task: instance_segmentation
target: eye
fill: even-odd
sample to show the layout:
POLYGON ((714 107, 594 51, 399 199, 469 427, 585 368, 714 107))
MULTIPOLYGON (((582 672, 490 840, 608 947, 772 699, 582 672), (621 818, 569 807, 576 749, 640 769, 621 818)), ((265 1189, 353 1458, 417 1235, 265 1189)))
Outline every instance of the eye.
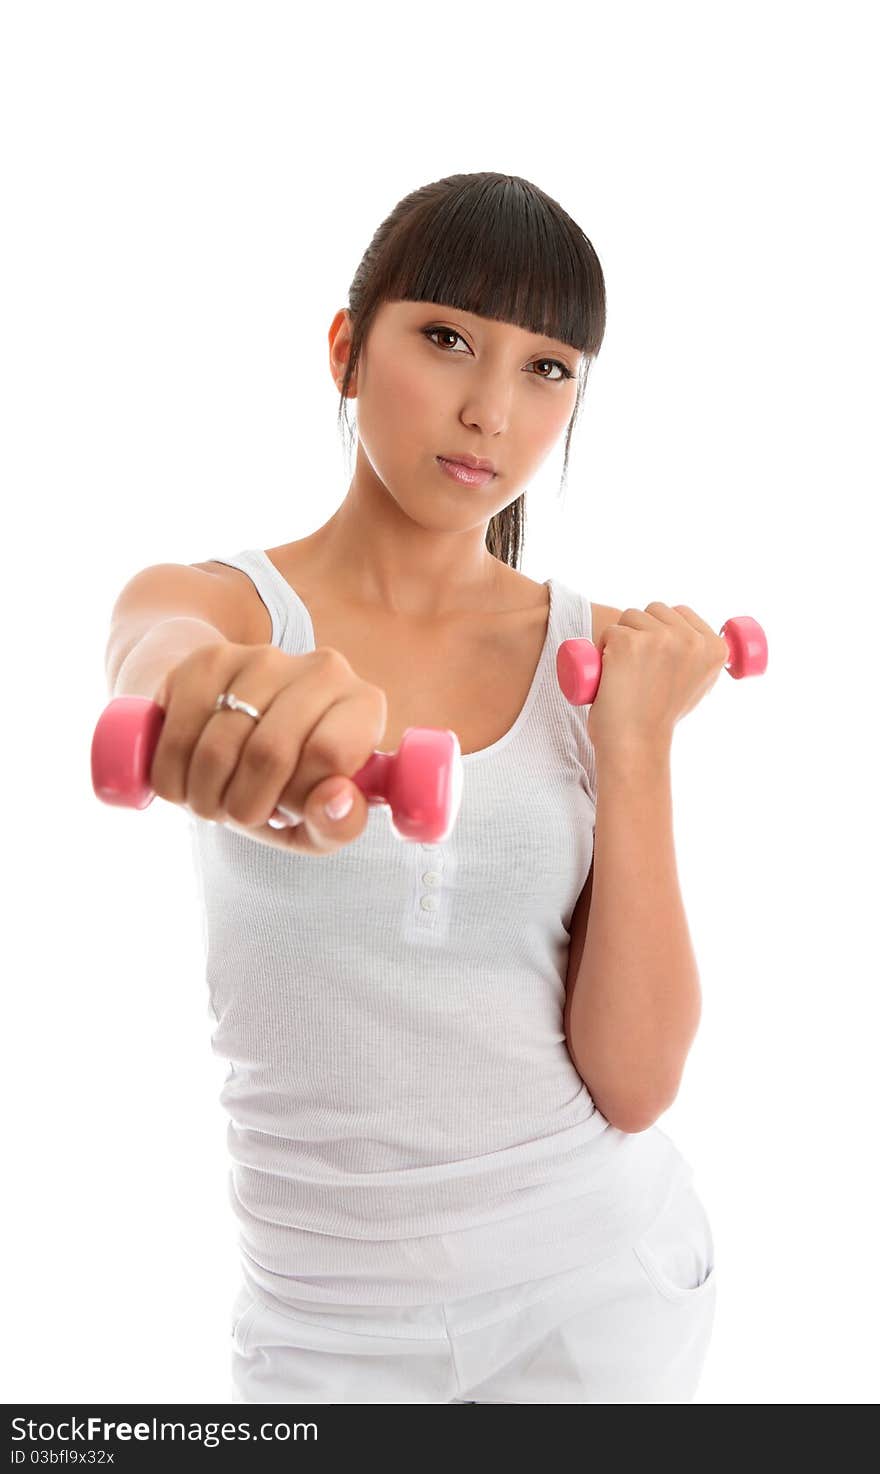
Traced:
MULTIPOLYGON (((550 358, 539 358, 533 362, 540 364, 547 364, 554 365, 560 369, 560 378, 552 379, 542 373, 535 376, 549 382, 561 382, 573 378, 573 374, 563 362, 550 358)), ((458 331, 443 327, 435 327, 421 330, 423 335, 432 342, 435 334, 443 334, 464 341, 458 331)), ((445 351, 454 351, 438 343, 434 345, 445 351)))

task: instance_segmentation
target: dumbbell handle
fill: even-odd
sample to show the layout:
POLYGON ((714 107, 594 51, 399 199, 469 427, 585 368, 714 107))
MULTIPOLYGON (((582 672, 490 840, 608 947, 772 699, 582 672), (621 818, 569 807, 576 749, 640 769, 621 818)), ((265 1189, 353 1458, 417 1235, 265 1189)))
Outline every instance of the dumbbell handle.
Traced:
MULTIPOLYGON (((557 651, 556 663, 558 683, 567 700, 573 705, 579 706, 593 703, 601 680, 602 658, 596 646, 587 638, 573 638, 562 642, 557 651)), ((725 668, 734 679, 763 674, 767 667, 768 649, 765 633, 756 620, 749 616, 738 616, 728 620, 719 632, 727 640, 730 656, 725 668)))
MULTIPOLYGON (((408 727, 395 754, 376 750, 351 779, 370 804, 390 806, 392 830, 400 837, 434 844, 447 837, 457 817, 462 791, 462 770, 460 748, 456 734, 449 729, 408 727)), ((106 707, 94 731, 91 753, 92 781, 95 795, 106 804, 144 810, 156 796, 150 782, 152 763, 165 717, 165 710, 151 698, 130 695, 114 698, 106 707)))

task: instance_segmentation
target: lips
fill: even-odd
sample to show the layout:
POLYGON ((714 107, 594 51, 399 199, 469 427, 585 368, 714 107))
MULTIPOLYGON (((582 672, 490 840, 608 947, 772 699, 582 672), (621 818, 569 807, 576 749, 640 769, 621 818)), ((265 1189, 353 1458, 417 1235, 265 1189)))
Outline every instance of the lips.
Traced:
POLYGON ((468 453, 459 455, 455 454, 442 455, 440 459, 463 465, 474 470, 481 470, 494 473, 495 468, 491 460, 480 458, 468 453))
POLYGON ((456 481, 459 485, 472 486, 485 486, 492 482, 495 475, 494 471, 483 469, 475 469, 461 462, 438 456, 436 460, 438 466, 446 476, 456 481))

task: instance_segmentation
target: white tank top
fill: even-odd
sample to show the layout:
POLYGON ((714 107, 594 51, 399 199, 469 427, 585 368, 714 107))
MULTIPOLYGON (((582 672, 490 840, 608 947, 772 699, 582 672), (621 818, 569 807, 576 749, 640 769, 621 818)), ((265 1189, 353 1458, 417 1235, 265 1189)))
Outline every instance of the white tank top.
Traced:
MULTIPOLYGON (((600 1260, 648 1228, 679 1179, 693 1170, 659 1127, 628 1134, 610 1125, 595 1105, 566 1048, 563 1018, 571 917, 592 861, 597 772, 584 709, 570 706, 556 684, 555 656, 564 638, 591 636, 591 603, 552 578, 547 637, 530 690, 514 725, 493 745, 463 756, 463 792, 458 818, 449 839, 435 846, 401 840, 391 833, 387 809, 372 805, 363 834, 333 855, 307 856, 275 849, 187 811, 202 902, 213 1050, 230 1064, 220 1099, 229 1116, 230 1189, 245 1277, 270 1302, 300 1310, 321 1302, 372 1305, 432 1303, 518 1284, 600 1260)), ((272 643, 293 656, 316 648, 310 612, 263 551, 251 549, 218 561, 249 574, 272 619, 272 643)))

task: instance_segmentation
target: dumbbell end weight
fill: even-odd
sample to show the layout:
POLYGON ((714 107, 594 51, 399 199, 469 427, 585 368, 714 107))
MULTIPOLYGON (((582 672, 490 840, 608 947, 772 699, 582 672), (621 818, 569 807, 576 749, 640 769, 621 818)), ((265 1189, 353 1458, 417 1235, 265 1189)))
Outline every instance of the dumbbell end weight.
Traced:
POLYGON ((151 698, 133 695, 114 698, 105 709, 96 726, 91 745, 91 768, 93 788, 97 797, 107 804, 143 810, 150 804, 155 796, 149 782, 151 764, 164 720, 164 710, 151 698))
POLYGON ((730 658, 725 667, 734 679, 763 674, 766 670, 768 661, 768 647, 765 633, 756 620, 749 616, 740 616, 729 619, 719 632, 727 641, 730 651, 730 658))
POLYGON ((369 804, 390 804, 394 816, 392 831, 398 838, 438 844, 449 836, 458 816, 463 788, 463 767, 458 736, 453 730, 413 727, 405 729, 397 753, 374 752, 363 767, 353 775, 352 780, 362 791, 369 804))
POLYGON ((561 643, 557 651, 556 662, 558 685, 571 705, 579 706, 592 703, 598 689, 601 667, 601 657, 596 646, 587 638, 572 638, 561 643))

